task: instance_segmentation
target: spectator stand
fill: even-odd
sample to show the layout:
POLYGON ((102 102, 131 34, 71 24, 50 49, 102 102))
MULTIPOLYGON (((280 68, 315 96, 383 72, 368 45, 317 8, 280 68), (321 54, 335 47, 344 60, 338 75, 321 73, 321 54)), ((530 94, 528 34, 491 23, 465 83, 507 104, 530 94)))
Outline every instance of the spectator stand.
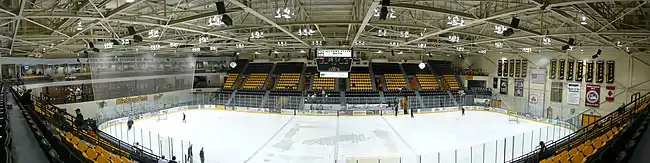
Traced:
POLYGON ((2 144, 2 147, 0 153, 0 158, 5 158, 5 162, 9 163, 13 163, 14 162, 14 158, 12 150, 12 141, 13 139, 11 133, 11 127, 8 114, 9 114, 9 109, 7 103, 7 97, 6 93, 4 89, 4 84, 0 84, 0 144, 2 144))

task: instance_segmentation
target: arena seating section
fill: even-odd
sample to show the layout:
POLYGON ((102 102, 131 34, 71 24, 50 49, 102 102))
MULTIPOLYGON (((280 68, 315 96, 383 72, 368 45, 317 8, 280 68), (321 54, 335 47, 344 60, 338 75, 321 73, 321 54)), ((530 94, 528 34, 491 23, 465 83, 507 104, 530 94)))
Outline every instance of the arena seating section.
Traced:
POLYGON ((224 89, 232 89, 233 87, 233 85, 239 76, 239 74, 237 73, 228 73, 227 78, 226 76, 226 81, 224 85, 224 89))
POLYGON ((349 77, 350 83, 350 90, 353 91, 373 91, 371 77, 370 79, 369 73, 350 73, 350 79, 349 77))
POLYGON ((244 75, 246 79, 243 89, 247 89, 251 90, 258 89, 263 89, 265 85, 267 77, 269 76, 269 73, 273 66, 273 64, 271 63, 251 63, 247 67, 242 74, 244 75))
POLYGON ((313 82, 311 88, 311 90, 318 91, 316 90, 334 91, 335 89, 335 82, 334 78, 321 78, 318 73, 314 72, 314 77, 313 82))
POLYGON ((451 67, 451 63, 447 61, 428 61, 428 65, 430 66, 433 71, 433 73, 442 77, 441 79, 443 83, 442 83, 444 88, 450 90, 459 90, 460 88, 460 83, 455 75, 455 70, 451 67))
POLYGON ((279 74, 279 78, 278 82, 275 86, 276 91, 277 90, 298 90, 301 77, 301 75, 304 65, 304 63, 278 63, 274 69, 274 73, 275 75, 279 74))
POLYGON ((7 97, 5 94, 4 88, 0 85, 0 144, 2 144, 2 147, 0 151, 0 158, 6 158, 2 161, 9 162, 14 162, 13 156, 12 153, 12 138, 10 125, 9 120, 7 102, 7 97))

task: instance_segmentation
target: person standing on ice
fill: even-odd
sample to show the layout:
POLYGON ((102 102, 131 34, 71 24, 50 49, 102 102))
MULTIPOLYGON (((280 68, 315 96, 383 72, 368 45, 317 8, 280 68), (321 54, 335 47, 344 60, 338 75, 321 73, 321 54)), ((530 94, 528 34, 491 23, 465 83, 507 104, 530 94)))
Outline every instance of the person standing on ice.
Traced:
POLYGON ((188 146, 188 151, 186 161, 190 163, 194 161, 192 160, 193 156, 192 149, 192 144, 190 144, 189 148, 188 146))
POLYGON ((183 117, 182 122, 185 123, 186 123, 186 117, 185 113, 183 113, 183 117))
POLYGON ((412 108, 410 111, 411 118, 414 118, 414 110, 412 108))
POLYGON ((202 147, 199 154, 201 163, 204 163, 205 160, 203 147, 202 147))
POLYGON ((129 119, 127 123, 128 129, 129 131, 131 129, 134 123, 135 122, 131 119, 129 119))
POLYGON ((461 107, 462 116, 466 115, 465 114, 465 108, 463 107, 461 107))

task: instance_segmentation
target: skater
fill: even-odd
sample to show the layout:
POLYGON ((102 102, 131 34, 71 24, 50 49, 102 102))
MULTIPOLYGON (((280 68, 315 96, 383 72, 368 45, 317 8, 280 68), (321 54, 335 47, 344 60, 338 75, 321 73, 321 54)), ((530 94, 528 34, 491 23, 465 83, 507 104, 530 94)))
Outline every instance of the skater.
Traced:
POLYGON ((204 163, 205 159, 204 156, 204 152, 203 147, 202 147, 199 154, 201 163, 204 163))
POLYGON ((186 117, 185 113, 183 113, 183 117, 182 122, 185 123, 186 123, 186 117))
POLYGON ((130 130, 132 127, 134 123, 132 119, 129 119, 127 123, 128 130, 130 130))
POLYGON ((397 102, 398 104, 397 100, 394 104, 395 116, 399 115, 398 114, 398 106, 397 102))
POLYGON ((466 115, 465 114, 465 108, 463 107, 461 107, 462 116, 466 115))
POLYGON ((176 157, 174 156, 172 156, 171 160, 167 162, 170 163, 179 163, 176 161, 176 157))
POLYGON ((412 108, 410 111, 411 118, 414 118, 414 112, 412 108))
POLYGON ((193 156, 192 149, 192 144, 190 144, 189 148, 188 146, 188 151, 186 161, 190 163, 194 162, 192 160, 193 156))

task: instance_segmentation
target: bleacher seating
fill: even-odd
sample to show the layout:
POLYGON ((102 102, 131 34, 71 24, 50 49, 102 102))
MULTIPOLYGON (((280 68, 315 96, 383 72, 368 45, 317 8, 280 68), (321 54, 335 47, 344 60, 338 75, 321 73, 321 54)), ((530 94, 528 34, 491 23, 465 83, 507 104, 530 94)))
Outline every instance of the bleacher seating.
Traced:
POLYGON ((443 75, 442 78, 447 85, 448 88, 446 89, 453 90, 458 90, 460 87, 459 83, 455 76, 453 75, 443 75))
POLYGON ((246 82, 243 87, 243 89, 262 89, 268 76, 268 74, 266 73, 253 73, 246 77, 246 82))
POLYGON ((335 89, 335 82, 334 78, 320 78, 319 74, 317 73, 315 74, 314 75, 314 79, 311 88, 311 90, 318 91, 322 90, 329 91, 334 91, 335 89))
POLYGON ((282 89, 287 90, 294 90, 298 89, 298 85, 300 80, 301 74, 299 73, 282 73, 279 78, 279 80, 276 86, 275 85, 275 89, 280 90, 282 89))
POLYGON ((238 77, 240 75, 237 73, 228 73, 227 78, 226 76, 226 81, 224 85, 224 89, 233 89, 233 85, 238 77))
POLYGON ((394 91, 403 90, 407 90, 406 82, 403 74, 399 73, 401 74, 384 74, 385 84, 388 91, 394 91))
POLYGON ((6 159, 2 161, 9 162, 13 162, 13 155, 11 150, 12 148, 12 142, 11 129, 9 125, 8 106, 6 102, 7 97, 4 92, 2 84, 0 84, 0 144, 2 144, 2 146, 0 152, 0 157, 6 159))
POLYGON ((415 74, 416 77, 421 89, 419 90, 435 90, 440 88, 440 86, 438 82, 433 75, 434 74, 415 74))
POLYGON ((349 77, 350 83, 350 88, 348 88, 352 91, 372 91, 373 89, 371 78, 369 73, 350 73, 350 79, 349 77))

